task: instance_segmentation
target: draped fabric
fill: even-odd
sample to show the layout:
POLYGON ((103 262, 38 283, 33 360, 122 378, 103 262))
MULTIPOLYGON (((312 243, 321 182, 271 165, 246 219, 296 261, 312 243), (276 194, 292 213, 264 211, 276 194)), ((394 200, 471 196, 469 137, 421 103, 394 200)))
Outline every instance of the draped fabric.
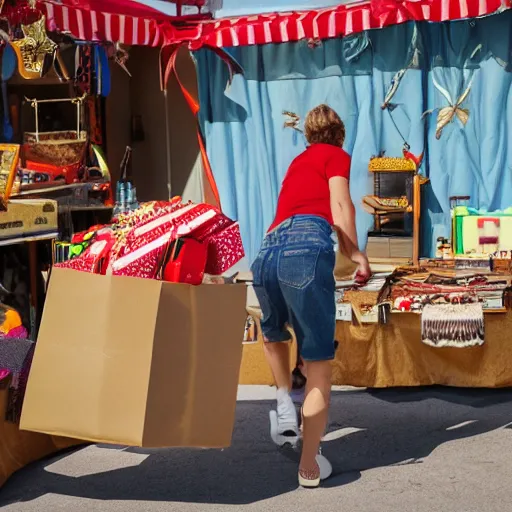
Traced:
POLYGON ((423 240, 421 252, 426 256, 434 255, 436 238, 450 235, 450 195, 469 195, 473 207, 494 210, 512 206, 512 125, 511 79, 512 13, 508 12, 481 19, 434 24, 413 22, 314 44, 305 41, 228 49, 244 68, 245 76, 236 76, 230 86, 224 64, 206 49, 195 52, 198 73, 202 123, 209 155, 225 213, 239 220, 249 262, 255 256, 265 232, 273 219, 280 185, 289 164, 307 145, 301 132, 283 125, 291 119, 282 112, 291 112, 303 119, 310 108, 326 102, 340 113, 346 125, 347 137, 344 148, 352 155, 351 190, 356 207, 359 242, 363 247, 374 219, 361 208, 361 197, 373 191, 373 183, 367 169, 369 159, 384 150, 388 156, 400 156, 405 139, 415 155, 426 151, 421 171, 431 179, 423 189, 422 228, 423 240), (436 138, 438 113, 450 120, 436 138), (398 86, 388 99, 389 108, 381 109, 394 81, 398 86), (468 115, 465 126, 461 121, 467 109, 468 115))

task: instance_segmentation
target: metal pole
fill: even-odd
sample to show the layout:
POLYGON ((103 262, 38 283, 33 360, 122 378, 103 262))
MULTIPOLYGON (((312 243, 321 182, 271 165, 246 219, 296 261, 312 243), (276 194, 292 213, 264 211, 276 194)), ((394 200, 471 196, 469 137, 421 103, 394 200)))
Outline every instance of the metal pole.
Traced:
POLYGON ((166 147, 167 169, 167 178, 168 196, 169 202, 172 198, 171 170, 171 150, 170 127, 170 122, 168 108, 168 92, 166 87, 164 90, 165 122, 166 126, 166 147))
POLYGON ((38 105, 36 102, 34 109, 35 107, 35 119, 36 137, 36 142, 40 143, 39 142, 39 126, 38 109, 38 105))
POLYGON ((80 140, 80 136, 81 120, 81 102, 78 102, 76 103, 77 107, 77 129, 76 131, 77 135, 77 140, 80 140))

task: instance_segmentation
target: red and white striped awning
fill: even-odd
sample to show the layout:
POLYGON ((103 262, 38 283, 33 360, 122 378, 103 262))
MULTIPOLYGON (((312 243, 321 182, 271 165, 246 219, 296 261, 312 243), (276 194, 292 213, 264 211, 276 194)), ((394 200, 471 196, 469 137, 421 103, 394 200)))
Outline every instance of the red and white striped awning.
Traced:
MULTIPOLYGON (((64 33, 68 33, 81 40, 119 42, 129 45, 160 46, 164 41, 164 27, 169 24, 171 20, 175 21, 179 19, 176 15, 176 4, 183 6, 195 6, 199 8, 204 5, 205 0, 174 0, 170 1, 156 0, 38 0, 38 6, 47 17, 47 26, 49 30, 64 33)), ((201 16, 196 17, 184 16, 183 20, 192 20, 202 19, 201 16)))
MULTIPOLYGON (((349 35, 371 29, 376 29, 413 20, 420 21, 441 22, 460 19, 481 17, 511 8, 511 0, 367 0, 318 10, 286 13, 276 13, 204 22, 198 25, 194 34, 188 34, 194 48, 203 45, 218 47, 225 47, 287 42, 305 39, 326 39, 349 35)), ((165 35, 168 39, 180 40, 181 32, 171 27, 172 32, 165 35)))
MULTIPOLYGON (((284 13, 274 13, 206 21, 192 20, 185 24, 175 25, 176 18, 169 13, 170 3, 159 0, 41 0, 37 3, 47 15, 47 23, 50 30, 66 32, 82 40, 120 42, 130 45, 157 46, 167 44, 188 43, 193 50, 202 46, 225 47, 287 42, 305 39, 325 39, 343 36, 371 29, 376 29, 413 20, 437 22, 486 16, 511 7, 512 0, 365 0, 323 9, 284 13)), ((183 0, 183 4, 200 6, 204 0, 183 0)))

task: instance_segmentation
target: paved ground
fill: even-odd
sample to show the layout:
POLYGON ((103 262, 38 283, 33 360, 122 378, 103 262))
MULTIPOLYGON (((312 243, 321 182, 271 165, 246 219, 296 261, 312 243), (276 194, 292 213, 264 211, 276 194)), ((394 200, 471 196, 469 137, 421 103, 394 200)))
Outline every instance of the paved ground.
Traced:
POLYGON ((205 450, 146 450, 93 446, 33 465, 12 478, 0 493, 0 507, 7 512, 56 511, 154 512, 165 511, 207 512, 229 510, 269 511, 424 512, 506 512, 512 508, 512 391, 469 391, 437 389, 379 391, 338 390, 334 393, 332 415, 324 450, 335 466, 335 475, 322 489, 310 491, 297 488, 295 454, 278 451, 270 442, 267 433, 268 412, 271 405, 269 388, 243 388, 241 393, 232 448, 223 451, 205 450))

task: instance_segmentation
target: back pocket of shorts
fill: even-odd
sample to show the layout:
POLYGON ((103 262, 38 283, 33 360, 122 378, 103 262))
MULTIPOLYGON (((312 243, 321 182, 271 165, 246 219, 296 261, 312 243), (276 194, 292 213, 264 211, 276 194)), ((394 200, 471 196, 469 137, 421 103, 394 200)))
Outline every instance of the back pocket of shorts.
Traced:
POLYGON ((317 262, 320 248, 316 247, 309 247, 311 248, 290 249, 280 251, 278 266, 278 277, 280 282, 286 285, 299 289, 307 287, 315 278, 317 262))

